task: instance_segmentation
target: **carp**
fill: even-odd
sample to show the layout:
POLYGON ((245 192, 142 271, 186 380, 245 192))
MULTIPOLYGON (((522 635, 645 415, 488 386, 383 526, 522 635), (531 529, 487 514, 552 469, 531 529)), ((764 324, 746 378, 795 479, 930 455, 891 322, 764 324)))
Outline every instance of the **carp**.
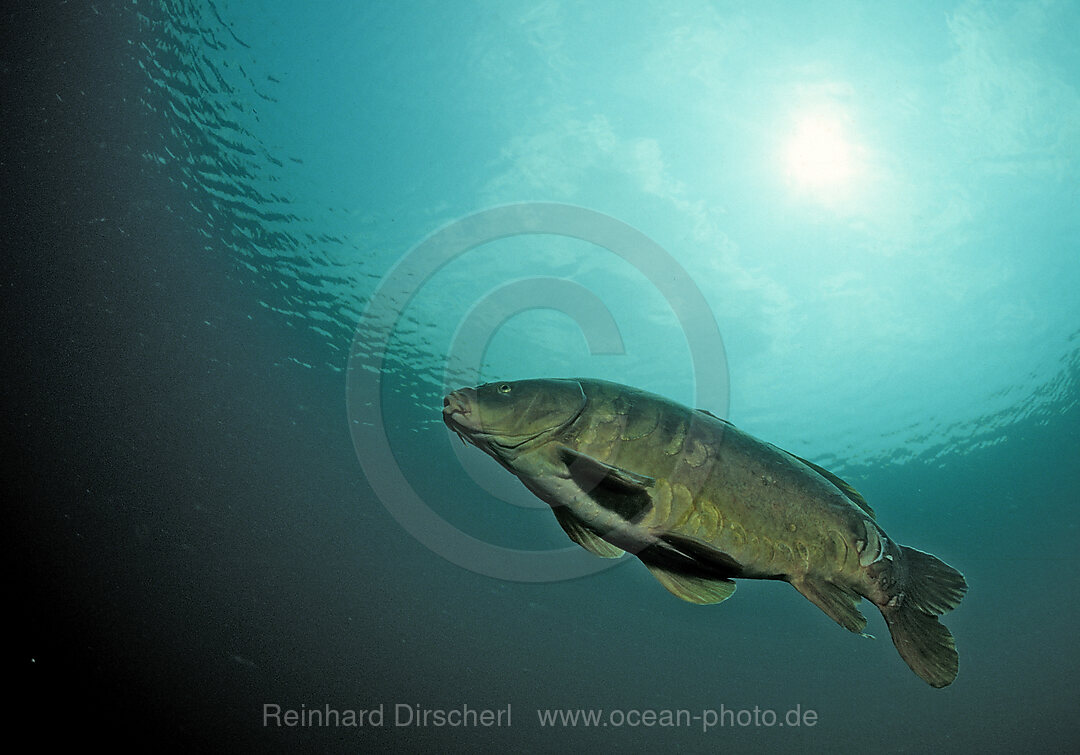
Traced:
POLYGON ((957 606, 968 587, 962 574, 934 556, 893 542, 876 522, 874 511, 854 488, 829 471, 737 429, 731 422, 645 391, 605 381, 586 379, 535 379, 487 384, 453 391, 444 398, 443 421, 456 435, 487 453, 551 507, 560 526, 573 541, 601 558, 634 554, 666 589, 684 601, 702 604, 720 603, 735 593, 735 579, 784 580, 845 629, 862 634, 867 620, 856 606, 863 597, 880 610, 901 657, 918 676, 938 689, 951 684, 958 672, 958 658, 953 637, 937 617, 957 606))

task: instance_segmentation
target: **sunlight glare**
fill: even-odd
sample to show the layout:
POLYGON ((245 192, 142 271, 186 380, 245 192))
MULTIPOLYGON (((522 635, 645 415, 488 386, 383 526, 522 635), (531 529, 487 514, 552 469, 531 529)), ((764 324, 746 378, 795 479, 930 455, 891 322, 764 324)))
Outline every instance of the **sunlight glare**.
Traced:
POLYGON ((816 114, 802 117, 797 123, 794 133, 787 145, 786 156, 787 175, 798 187, 808 189, 843 188, 852 178, 856 171, 854 148, 845 135, 841 120, 834 116, 816 114))

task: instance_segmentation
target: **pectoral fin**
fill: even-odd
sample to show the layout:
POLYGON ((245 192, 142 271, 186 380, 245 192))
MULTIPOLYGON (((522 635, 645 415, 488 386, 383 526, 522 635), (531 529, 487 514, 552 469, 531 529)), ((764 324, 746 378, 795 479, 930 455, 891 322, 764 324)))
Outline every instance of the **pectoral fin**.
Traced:
POLYGON ((557 506, 552 509, 559 523, 570 539, 594 555, 605 558, 616 558, 623 555, 623 550, 603 540, 590 529, 566 506, 557 506))
POLYGON ((615 513, 625 521, 633 522, 639 519, 652 505, 648 490, 655 483, 655 479, 613 466, 564 446, 560 448, 560 455, 568 470, 570 476, 582 491, 600 506, 615 513))

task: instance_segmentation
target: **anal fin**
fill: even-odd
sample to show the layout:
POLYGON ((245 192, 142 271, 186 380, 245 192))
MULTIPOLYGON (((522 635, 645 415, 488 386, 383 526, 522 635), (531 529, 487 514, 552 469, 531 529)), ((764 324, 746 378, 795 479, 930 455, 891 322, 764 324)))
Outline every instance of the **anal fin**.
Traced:
POLYGON ((827 580, 820 579, 805 578, 791 583, 802 595, 817 606, 827 615, 843 627, 854 633, 862 633, 867 623, 865 616, 858 610, 857 603, 861 598, 856 594, 848 591, 827 580))

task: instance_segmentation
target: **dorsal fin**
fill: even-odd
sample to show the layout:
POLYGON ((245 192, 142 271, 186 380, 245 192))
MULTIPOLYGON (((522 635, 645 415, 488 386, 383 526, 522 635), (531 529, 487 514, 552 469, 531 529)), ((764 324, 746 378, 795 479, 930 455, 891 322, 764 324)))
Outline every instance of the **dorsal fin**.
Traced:
POLYGON ((870 506, 856 489, 845 481, 829 471, 813 463, 788 452, 784 452, 815 471, 842 491, 849 499, 868 514, 874 520, 875 514, 870 506))
POLYGON ((733 424, 728 420, 723 418, 716 415, 710 411, 706 409, 702 409, 698 408, 697 411, 708 416, 718 420, 728 425, 733 424))

